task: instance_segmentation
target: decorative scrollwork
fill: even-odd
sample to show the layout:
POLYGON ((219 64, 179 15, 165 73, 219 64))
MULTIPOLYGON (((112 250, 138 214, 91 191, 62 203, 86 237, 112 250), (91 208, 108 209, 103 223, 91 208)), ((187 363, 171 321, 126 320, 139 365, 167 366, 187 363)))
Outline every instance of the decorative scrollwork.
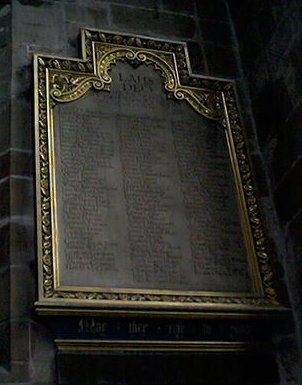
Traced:
POLYGON ((148 65, 152 65, 155 69, 160 71, 163 78, 165 79, 164 86, 167 91, 173 93, 176 99, 185 100, 199 113, 211 119, 219 120, 223 117, 222 101, 220 96, 216 91, 202 88, 196 89, 180 85, 179 80, 178 68, 175 66, 176 61, 173 53, 160 51, 155 53, 150 50, 133 47, 119 47, 109 44, 96 44, 97 58, 97 73, 102 82, 108 85, 112 82, 109 72, 113 64, 122 59, 126 59, 131 63, 135 62, 144 63, 148 65))
POLYGON ((98 90, 102 90, 104 87, 104 83, 98 77, 91 75, 82 74, 58 71, 52 70, 49 77, 50 79, 50 96, 57 102, 67 102, 78 99, 86 93, 92 86, 98 90))
POLYGON ((174 93, 175 98, 181 100, 186 99, 195 110, 200 114, 208 118, 216 120, 221 120, 223 114, 221 96, 217 92, 206 89, 189 89, 180 87, 175 90, 174 93))
POLYGON ((172 67, 170 63, 172 60, 165 55, 165 60, 159 55, 155 55, 153 52, 143 51, 139 49, 133 48, 116 47, 109 45, 104 47, 102 46, 97 46, 98 50, 97 63, 97 71, 98 75, 105 83, 110 84, 112 80, 108 72, 110 71, 112 64, 115 64, 117 60, 122 59, 126 59, 131 63, 136 61, 139 63, 152 64, 156 69, 160 70, 162 75, 165 79, 165 90, 173 92, 177 84, 177 80, 175 72, 172 67))

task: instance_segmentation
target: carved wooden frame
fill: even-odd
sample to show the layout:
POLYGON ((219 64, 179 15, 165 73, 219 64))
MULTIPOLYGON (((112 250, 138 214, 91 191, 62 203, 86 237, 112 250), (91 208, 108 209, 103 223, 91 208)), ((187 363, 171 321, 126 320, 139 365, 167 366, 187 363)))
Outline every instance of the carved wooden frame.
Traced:
POLYGON ((234 82, 192 75, 186 44, 177 42, 166 42, 147 38, 83 29, 81 33, 82 41, 82 59, 56 57, 45 55, 34 55, 35 89, 36 179, 37 231, 39 274, 39 299, 36 306, 43 307, 86 307, 138 309, 172 309, 182 311, 203 311, 207 309, 217 309, 229 311, 275 309, 280 307, 274 285, 270 259, 267 250, 267 243, 259 208, 255 185, 246 145, 245 135, 239 111, 234 82), (56 286, 56 272, 54 267, 53 240, 56 236, 52 223, 54 200, 51 183, 52 144, 49 139, 49 130, 53 109, 59 103, 70 102, 79 98, 91 88, 103 91, 110 91, 111 78, 109 74, 110 68, 119 60, 124 60, 135 66, 143 64, 151 65, 162 74, 165 89, 173 98, 186 100, 201 116, 218 121, 225 130, 236 187, 239 199, 242 219, 250 256, 249 264, 254 278, 254 295, 243 296, 226 293, 208 293, 180 292, 169 293, 157 291, 142 292, 122 289, 94 290, 87 288, 76 287, 69 290, 62 290, 56 286))

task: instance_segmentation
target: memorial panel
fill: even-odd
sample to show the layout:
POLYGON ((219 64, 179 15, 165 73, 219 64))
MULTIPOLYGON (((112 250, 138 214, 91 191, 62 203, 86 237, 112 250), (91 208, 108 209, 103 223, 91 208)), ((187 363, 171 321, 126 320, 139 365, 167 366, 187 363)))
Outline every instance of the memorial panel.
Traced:
POLYGON ((192 74, 186 43, 82 29, 82 59, 39 55, 34 56, 37 243, 39 289, 36 310, 39 315, 48 316, 47 322, 54 335, 59 351, 207 351, 240 351, 268 344, 271 318, 285 312, 276 292, 267 239, 245 137, 245 130, 240 115, 234 82, 192 74))
POLYGON ((56 189, 56 207, 54 220, 57 230, 56 248, 58 265, 58 286, 66 286, 185 291, 251 293, 253 288, 245 236, 243 229, 228 148, 225 129, 220 125, 201 116, 187 103, 167 98, 159 73, 144 65, 134 69, 125 63, 117 63, 112 72, 111 93, 92 91, 72 103, 60 104, 54 108, 54 178, 56 189))

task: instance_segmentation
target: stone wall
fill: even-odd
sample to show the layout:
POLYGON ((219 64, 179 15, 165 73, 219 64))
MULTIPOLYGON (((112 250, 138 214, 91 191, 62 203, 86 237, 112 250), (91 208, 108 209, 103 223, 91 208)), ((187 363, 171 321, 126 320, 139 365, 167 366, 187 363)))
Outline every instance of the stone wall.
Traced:
MULTIPOLYGON (((0 330, 0 384, 24 384, 49 385, 57 383, 55 368, 55 352, 51 335, 35 316, 33 312, 33 304, 36 298, 35 218, 34 207, 33 110, 33 88, 32 53, 42 53, 78 57, 80 53, 79 31, 81 27, 103 29, 108 31, 139 34, 167 39, 187 41, 191 58, 193 72, 207 75, 237 79, 243 103, 250 142, 264 207, 268 212, 272 209, 271 198, 263 169, 262 157, 255 139, 253 120, 238 53, 238 46, 228 7, 223 0, 111 0, 14 0, 0 3, 0 45, 1 93, 0 170, 1 220, 0 224, 1 240, 0 295, 1 307, 0 330)), ((256 374, 261 370, 250 370, 259 360, 233 358, 228 361, 232 369, 227 383, 261 385, 256 374), (237 362, 241 362, 236 372, 237 362), (251 372, 254 376, 251 383, 251 372)), ((259 137, 266 164, 273 168, 273 161, 270 155, 273 143, 283 143, 279 132, 266 126, 268 133, 265 140, 259 137)), ((224 360, 220 358, 220 377, 213 377, 215 361, 204 361, 204 374, 209 364, 208 378, 216 378, 219 385, 224 377, 221 370, 226 370, 228 365, 223 364, 224 360)), ((292 238, 298 237, 298 216, 290 222, 282 213, 280 204, 278 209, 284 223, 290 223, 292 238)), ((269 374, 275 367, 267 362, 266 384, 279 384, 278 376, 269 374)), ((273 216, 266 215, 271 229, 278 228, 273 216)), ((296 263, 292 250, 291 259, 286 262, 293 269, 296 263)), ((282 191, 282 183, 278 190, 276 185, 276 203, 282 191)), ((292 126, 300 110, 296 109, 296 115, 292 113, 292 126)), ((278 235, 278 231, 271 230, 272 239, 278 235)), ((297 243, 291 241, 291 250, 297 247, 297 243)), ((291 142, 293 147, 298 143, 293 136, 291 142)), ((121 377, 116 383, 125 383, 126 379, 121 377)), ((284 159, 284 171, 290 162, 284 159)), ((289 130, 290 125, 284 121, 284 126, 289 130)), ((196 384, 202 383, 200 378, 196 378, 196 384)), ((280 122, 270 117, 269 122, 280 122)), ((282 136, 289 140, 285 130, 282 136)), ((70 368, 78 361, 71 361, 70 368)), ((261 123, 256 126, 262 132, 261 123)), ((256 117, 260 114, 255 106, 256 117)), ((283 111, 278 106, 278 114, 283 111)), ((292 384, 283 380, 282 384, 292 384)), ((284 186, 290 188, 288 181, 284 186)), ((252 92, 253 102, 256 96, 252 92)), ((297 161, 294 168, 300 166, 297 161)), ((274 89, 279 89, 277 82, 274 89)), ((264 122, 260 116, 259 122, 264 122)), ((64 360, 59 364, 64 366, 64 360)), ((259 84, 259 98, 261 88, 259 84)))
POLYGON ((9 338, 10 330, 9 320, 10 314, 10 295, 9 290, 10 282, 9 259, 9 230, 10 202, 9 191, 10 187, 9 180, 10 167, 9 166, 11 153, 10 150, 10 123, 9 119, 10 111, 10 96, 11 72, 11 9, 9 4, 4 4, 0 11, 0 65, 1 69, 0 78, 0 104, 0 118, 2 123, 0 133, 0 155, 1 159, 0 166, 0 236, 1 240, 0 265, 0 302, 1 306, 0 321, 0 363, 3 367, 8 368, 10 351, 10 342, 9 338))
POLYGON ((296 329, 292 335, 288 334, 278 339, 281 366, 284 365, 284 376, 288 383, 301 383, 301 349, 302 291, 301 287, 302 273, 301 263, 302 249, 301 237, 302 223, 302 186, 302 138, 301 134, 302 120, 302 99, 301 95, 302 79, 302 72, 300 62, 302 42, 301 20, 302 10, 302 3, 294 0, 286 1, 269 0, 265 1, 247 1, 241 2, 229 0, 230 7, 239 42, 241 59, 247 86, 251 97, 252 108, 263 165, 268 175, 269 191, 273 205, 271 213, 277 212, 274 222, 275 242, 277 249, 277 255, 284 268, 284 275, 294 313, 296 329))

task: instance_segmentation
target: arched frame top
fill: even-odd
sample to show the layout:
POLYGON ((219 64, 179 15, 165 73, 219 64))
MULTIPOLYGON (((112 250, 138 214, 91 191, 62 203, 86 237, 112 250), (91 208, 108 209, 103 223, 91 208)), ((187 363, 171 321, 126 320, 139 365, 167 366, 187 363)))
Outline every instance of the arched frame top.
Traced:
POLYGON ((225 311, 276 309, 281 308, 274 286, 274 278, 268 253, 266 236, 261 217, 254 179, 246 146, 246 141, 238 106, 234 82, 192 75, 187 49, 184 43, 165 42, 148 38, 108 33, 84 29, 82 33, 82 59, 55 57, 47 55, 35 55, 34 60, 35 82, 35 108, 37 227, 39 274, 39 294, 38 307, 98 307, 103 308, 176 309, 184 311, 201 311, 216 308, 225 311), (200 293, 189 292, 177 293, 156 291, 151 293, 113 289, 109 290, 82 288, 61 288, 56 285, 56 264, 53 249, 55 234, 52 221, 55 198, 52 183, 52 160, 53 144, 49 135, 53 109, 57 104, 71 102, 78 99, 91 89, 110 92, 111 81, 110 70, 117 61, 126 61, 134 67, 141 65, 151 66, 161 74, 166 92, 174 98, 185 101, 202 116, 218 122, 225 130, 231 163, 240 204, 241 218, 246 238, 250 268, 252 272, 254 291, 252 295, 240 296, 212 292, 200 293))

